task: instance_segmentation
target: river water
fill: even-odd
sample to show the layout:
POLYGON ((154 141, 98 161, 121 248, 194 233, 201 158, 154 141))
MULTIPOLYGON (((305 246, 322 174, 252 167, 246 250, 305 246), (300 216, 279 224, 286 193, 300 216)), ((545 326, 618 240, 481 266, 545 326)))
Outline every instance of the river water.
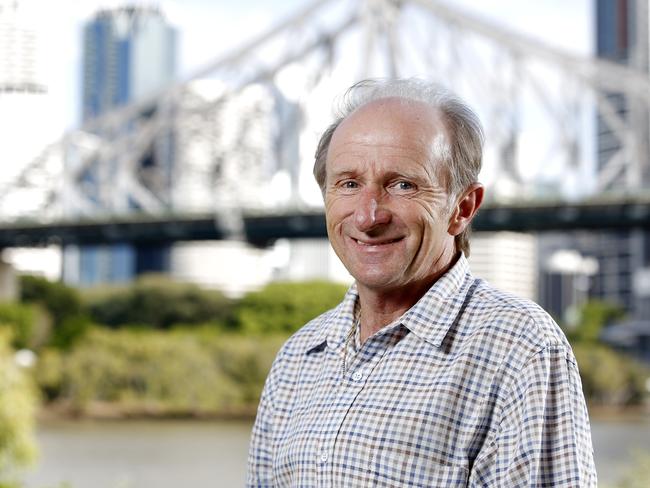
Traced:
MULTIPOLYGON (((60 483, 67 482, 71 488, 127 488, 232 487, 243 486, 247 448, 251 426, 251 422, 173 421, 51 421, 39 427, 38 436, 41 452, 41 460, 37 467, 26 475, 26 487, 31 488, 59 488, 60 483)), ((592 421, 592 430, 598 473, 602 482, 612 482, 622 473, 630 459, 630 451, 636 449, 650 450, 650 416, 592 421)))

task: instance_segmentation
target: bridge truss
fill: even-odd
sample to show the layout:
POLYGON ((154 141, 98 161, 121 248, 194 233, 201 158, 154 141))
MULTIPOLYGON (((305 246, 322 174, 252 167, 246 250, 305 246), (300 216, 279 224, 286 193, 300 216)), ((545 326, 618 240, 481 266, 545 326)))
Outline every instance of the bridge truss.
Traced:
POLYGON ((317 136, 331 119, 331 101, 352 83, 366 77, 424 77, 450 87, 475 107, 484 122, 487 140, 484 177, 494 198, 523 200, 544 196, 576 198, 613 190, 638 194, 649 175, 648 146, 650 102, 650 80, 647 74, 614 63, 567 53, 458 9, 441 0, 319 0, 269 30, 160 93, 107 113, 53 142, 8 185, 0 190, 0 220, 7 222, 19 218, 55 219, 143 213, 152 214, 214 211, 236 231, 236 214, 247 209, 277 210, 314 205, 317 199, 310 173, 317 136), (607 159, 594 165, 594 128, 597 117, 611 134, 613 150, 607 159), (614 102, 617 95, 628 102, 625 112, 614 102))

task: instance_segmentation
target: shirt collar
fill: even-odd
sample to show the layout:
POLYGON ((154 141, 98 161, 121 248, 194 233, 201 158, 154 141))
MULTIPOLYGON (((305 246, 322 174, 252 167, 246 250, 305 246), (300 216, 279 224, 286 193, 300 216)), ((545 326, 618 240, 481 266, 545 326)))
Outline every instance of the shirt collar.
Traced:
POLYGON ((341 303, 329 314, 327 314, 312 340, 307 342, 307 353, 325 343, 334 350, 344 342, 355 321, 355 307, 358 300, 358 294, 355 282, 349 288, 341 303))
POLYGON ((420 300, 403 315, 399 322, 420 338, 436 347, 440 347, 449 330, 460 312, 473 281, 470 272, 466 257, 461 253, 457 261, 444 275, 439 278, 420 300))
MULTIPOLYGON (((457 261, 444 275, 439 278, 418 302, 414 305, 400 318, 399 322, 420 338, 437 347, 441 346, 444 339, 461 309, 472 281, 467 260, 462 252, 457 261)), ((307 353, 325 343, 334 350, 343 343, 354 323, 354 312, 358 297, 357 287, 354 283, 348 290, 342 302, 329 314, 325 318, 311 341, 307 342, 307 353)))

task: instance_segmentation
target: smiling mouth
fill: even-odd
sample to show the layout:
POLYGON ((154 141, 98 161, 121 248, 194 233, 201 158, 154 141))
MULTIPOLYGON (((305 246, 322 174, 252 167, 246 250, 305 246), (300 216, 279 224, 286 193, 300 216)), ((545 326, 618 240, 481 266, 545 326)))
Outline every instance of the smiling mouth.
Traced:
POLYGON ((380 241, 369 241, 371 242, 363 241, 358 239, 352 238, 352 240, 360 246, 367 247, 377 247, 392 244, 401 241, 403 237, 393 239, 380 241))

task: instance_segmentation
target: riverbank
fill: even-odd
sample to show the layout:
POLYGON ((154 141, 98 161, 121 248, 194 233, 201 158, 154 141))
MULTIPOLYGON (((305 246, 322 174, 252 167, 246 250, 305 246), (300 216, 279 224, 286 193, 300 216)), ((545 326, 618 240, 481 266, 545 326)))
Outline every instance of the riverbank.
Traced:
MULTIPOLYGON (((154 404, 122 404, 94 401, 89 403, 82 409, 74 406, 71 402, 59 401, 42 405, 37 412, 37 418, 39 422, 82 419, 89 420, 178 420, 253 421, 256 414, 257 405, 243 406, 220 410, 219 412, 203 410, 176 410, 154 404)), ((635 421, 650 419, 650 403, 644 405, 630 406, 614 406, 592 405, 588 407, 590 418, 600 421, 617 421, 626 420, 635 421)))
POLYGON ((218 412, 198 410, 177 410, 153 404, 147 405, 140 403, 131 405, 94 401, 87 404, 82 410, 69 402, 59 401, 41 406, 37 412, 37 422, 84 420, 200 420, 227 421, 253 421, 255 417, 257 406, 239 407, 228 409, 224 409, 218 412))
POLYGON ((588 405, 588 408, 590 419, 602 421, 618 421, 628 419, 634 421, 650 419, 650 403, 631 406, 615 406, 593 405, 588 405))

